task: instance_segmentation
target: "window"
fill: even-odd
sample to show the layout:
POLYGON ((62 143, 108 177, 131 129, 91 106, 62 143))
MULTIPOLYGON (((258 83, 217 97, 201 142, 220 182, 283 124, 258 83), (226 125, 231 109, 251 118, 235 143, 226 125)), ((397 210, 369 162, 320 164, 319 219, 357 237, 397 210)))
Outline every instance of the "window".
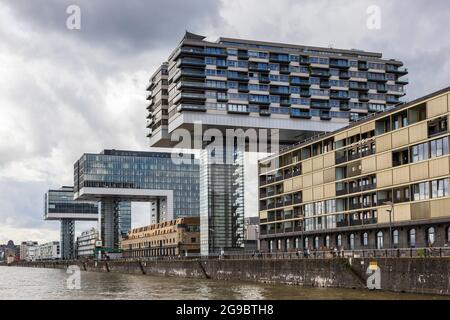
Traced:
POLYGON ((429 182, 422 182, 424 183, 415 184, 411 187, 413 187, 413 201, 429 199, 429 182))
POLYGON ((449 152, 448 141, 448 137, 447 137, 439 139, 435 140, 434 140, 430 142, 431 156, 432 158, 437 157, 448 154, 449 152))
POLYGON ((363 240, 363 246, 368 246, 368 234, 366 231, 363 235, 362 242, 363 240))
POLYGON ((319 238, 320 237, 316 236, 314 241, 314 245, 315 249, 319 249, 320 245, 319 244, 319 238))
POLYGON ((307 236, 304 241, 304 246, 305 248, 309 248, 309 239, 307 236))
POLYGON ((399 232, 398 230, 394 230, 393 233, 393 244, 394 246, 398 246, 399 244, 399 232))
POLYGON ((330 237, 328 234, 325 238, 325 245, 328 249, 330 246, 330 237))
POLYGON ((447 178, 445 179, 441 179, 432 181, 432 198, 434 198, 445 197, 449 195, 449 179, 447 178))
POLYGON ((433 245, 435 241, 435 229, 434 227, 430 227, 429 229, 428 227, 427 234, 427 242, 429 245, 433 245))
POLYGON ((285 248, 287 252, 290 248, 290 240, 288 239, 286 239, 285 244, 285 248))
POLYGON ((270 240, 269 243, 269 252, 273 252, 273 240, 270 240))
POLYGON ((412 162, 416 162, 428 159, 428 143, 423 143, 412 147, 412 152, 411 157, 412 162))
POLYGON ((380 230, 377 234, 377 249, 383 249, 384 247, 384 238, 382 230, 381 232, 380 230))
POLYGON ((338 234, 340 235, 337 235, 337 240, 336 242, 338 247, 341 247, 342 245, 342 235, 338 234))
POLYGON ((281 240, 280 238, 277 242, 277 250, 281 250, 281 244, 282 246, 281 241, 281 240))
POLYGON ((299 240, 297 237, 295 240, 295 248, 298 249, 299 247, 299 240))
POLYGON ((409 243, 410 247, 415 247, 416 245, 416 230, 414 229, 410 229, 409 232, 409 243))
POLYGON ((350 249, 353 250, 355 249, 355 236, 352 232, 352 234, 350 234, 349 241, 350 249))
POLYGON ((450 242, 450 227, 447 227, 447 242, 450 242))

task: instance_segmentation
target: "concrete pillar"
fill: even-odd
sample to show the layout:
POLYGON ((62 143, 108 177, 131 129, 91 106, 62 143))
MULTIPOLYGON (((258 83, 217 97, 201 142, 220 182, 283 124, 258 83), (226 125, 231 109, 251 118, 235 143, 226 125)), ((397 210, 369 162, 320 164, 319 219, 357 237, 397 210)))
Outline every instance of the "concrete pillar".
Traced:
POLYGON ((72 219, 61 219, 60 240, 61 259, 65 260, 74 259, 75 257, 75 246, 74 242, 75 232, 75 221, 72 219))

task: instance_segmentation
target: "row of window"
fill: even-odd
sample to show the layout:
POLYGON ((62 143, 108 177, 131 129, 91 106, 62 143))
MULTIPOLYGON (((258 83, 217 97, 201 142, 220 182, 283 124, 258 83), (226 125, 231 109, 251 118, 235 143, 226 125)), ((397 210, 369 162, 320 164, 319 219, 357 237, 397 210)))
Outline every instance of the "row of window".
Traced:
MULTIPOLYGON (((326 235, 321 245, 320 236, 315 236, 311 245, 309 236, 304 238, 303 243, 304 248, 311 248, 318 250, 331 248, 331 239, 330 235, 326 235)), ((348 237, 348 243, 346 246, 343 242, 343 236, 340 234, 336 235, 335 241, 337 248, 347 248, 351 250, 356 250, 356 233, 351 233, 348 237)), ((430 227, 425 230, 425 238, 427 246, 435 244, 436 238, 436 231, 434 227, 430 227)), ((300 238, 296 238, 291 243, 291 239, 284 239, 284 250, 295 249, 300 249, 300 238)), ((408 230, 408 246, 414 248, 417 244, 417 232, 415 228, 408 230)), ((384 249, 385 245, 384 241, 385 237, 383 230, 376 233, 376 249, 384 249)), ((269 251, 271 252, 275 250, 282 250, 282 240, 278 239, 277 241, 273 240, 269 240, 269 251)), ((392 243, 394 247, 398 247, 400 244, 400 233, 398 229, 392 231, 392 243)), ((361 247, 369 247, 369 232, 364 232, 361 236, 361 247)), ((447 227, 446 232, 446 241, 450 243, 450 227, 447 227)))

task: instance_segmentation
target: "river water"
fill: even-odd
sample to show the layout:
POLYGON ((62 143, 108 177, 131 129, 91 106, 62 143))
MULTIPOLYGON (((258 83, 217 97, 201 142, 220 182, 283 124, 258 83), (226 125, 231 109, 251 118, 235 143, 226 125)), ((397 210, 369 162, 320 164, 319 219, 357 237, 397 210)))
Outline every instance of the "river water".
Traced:
POLYGON ((406 299, 442 299, 442 296, 421 295, 362 290, 303 287, 295 286, 262 284, 247 282, 235 282, 179 278, 173 277, 159 277, 110 273, 88 272, 81 271, 79 279, 80 289, 70 289, 67 285, 67 280, 70 275, 64 270, 56 269, 28 268, 0 266, 0 299, 118 299, 147 299, 151 300, 166 299, 174 300, 179 299, 185 300, 206 299, 237 299, 241 300, 256 299, 393 299, 397 300, 406 299))

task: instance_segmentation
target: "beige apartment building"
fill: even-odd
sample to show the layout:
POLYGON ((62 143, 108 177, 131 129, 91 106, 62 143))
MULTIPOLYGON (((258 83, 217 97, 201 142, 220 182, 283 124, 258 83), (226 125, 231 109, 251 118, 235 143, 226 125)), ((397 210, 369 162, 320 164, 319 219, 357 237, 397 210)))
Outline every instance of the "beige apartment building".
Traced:
POLYGON ((315 137, 282 150, 279 154, 262 160, 259 165, 259 197, 261 249, 265 251, 287 251, 307 248, 327 250, 331 248, 354 249, 380 249, 435 246, 446 246, 450 244, 450 207, 449 184, 450 170, 448 117, 450 113, 450 87, 421 98, 368 117, 342 129, 315 137))
POLYGON ((124 257, 145 257, 168 256, 183 256, 191 254, 198 254, 200 251, 200 222, 199 217, 183 217, 172 220, 133 229, 129 232, 126 238, 122 240, 121 245, 124 257))

